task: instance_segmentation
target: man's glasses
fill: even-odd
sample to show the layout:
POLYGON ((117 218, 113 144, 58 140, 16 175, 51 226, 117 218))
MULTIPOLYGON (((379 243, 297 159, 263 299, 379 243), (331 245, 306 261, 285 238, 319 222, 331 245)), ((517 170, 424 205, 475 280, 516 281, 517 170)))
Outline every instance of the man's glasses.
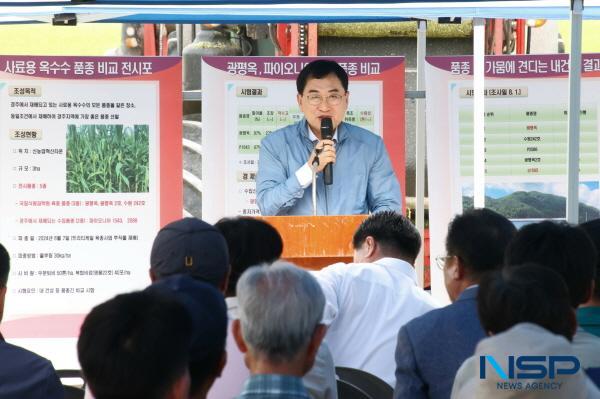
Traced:
POLYGON ((444 270, 446 262, 454 256, 448 255, 446 256, 437 256, 435 259, 435 261, 437 265, 440 270, 444 270))
MULTIPOLYGON (((336 106, 341 104, 344 95, 338 94, 332 94, 324 98, 326 103, 331 106, 336 106)), ((321 95, 314 93, 315 94, 310 94, 306 96, 309 104, 313 106, 318 106, 323 102, 323 98, 321 95)))

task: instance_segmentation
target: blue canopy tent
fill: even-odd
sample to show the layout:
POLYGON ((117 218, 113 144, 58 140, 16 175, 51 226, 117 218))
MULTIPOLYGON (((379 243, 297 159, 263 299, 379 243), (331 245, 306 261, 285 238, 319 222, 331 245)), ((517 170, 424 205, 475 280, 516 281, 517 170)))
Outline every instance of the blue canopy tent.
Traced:
MULTIPOLYGON (((371 1, 339 0, 320 1, 258 0, 249 1, 239 0, 228 1, 206 0, 180 0, 174 1, 130 0, 112 1, 104 0, 88 1, 82 0, 70 2, 60 1, 11 1, 0 1, 0 21, 17 23, 21 22, 50 22, 53 15, 70 13, 75 14, 80 22, 106 22, 171 23, 201 22, 228 23, 340 22, 393 21, 411 18, 434 19, 440 17, 487 18, 528 18, 569 19, 571 6, 570 0, 527 0, 511 1, 499 0, 491 1, 407 0, 400 1, 382 0, 371 1)), ((583 18, 596 19, 600 17, 600 0, 587 0, 583 18)))

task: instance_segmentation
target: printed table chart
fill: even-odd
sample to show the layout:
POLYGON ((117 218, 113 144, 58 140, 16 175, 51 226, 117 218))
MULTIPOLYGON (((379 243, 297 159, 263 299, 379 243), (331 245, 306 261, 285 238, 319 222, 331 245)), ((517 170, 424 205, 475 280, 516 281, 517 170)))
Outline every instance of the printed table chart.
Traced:
MULTIPOLYGON (((546 176, 565 175, 567 166, 567 137, 568 119, 566 105, 519 105, 496 107, 486 107, 485 116, 485 148, 486 176, 546 176)), ((598 146, 597 111, 595 106, 582 105, 580 128, 580 174, 585 175, 598 173, 598 146)), ((473 113, 471 107, 460 107, 459 116, 460 171, 461 177, 473 176, 473 113)))

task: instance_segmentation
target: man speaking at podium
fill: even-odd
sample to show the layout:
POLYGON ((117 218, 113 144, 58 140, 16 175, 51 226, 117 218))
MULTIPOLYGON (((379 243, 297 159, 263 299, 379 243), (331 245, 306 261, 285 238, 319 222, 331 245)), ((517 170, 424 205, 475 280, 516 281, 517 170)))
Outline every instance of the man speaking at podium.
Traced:
POLYGON ((401 207, 400 186, 392 167, 382 139, 368 130, 343 122, 348 105, 348 76, 344 69, 333 60, 316 60, 306 65, 297 77, 297 100, 304 117, 301 121, 273 132, 261 141, 257 179, 257 202, 262 215, 312 215, 316 206, 316 215, 340 215, 363 214, 385 210, 399 211, 401 207))

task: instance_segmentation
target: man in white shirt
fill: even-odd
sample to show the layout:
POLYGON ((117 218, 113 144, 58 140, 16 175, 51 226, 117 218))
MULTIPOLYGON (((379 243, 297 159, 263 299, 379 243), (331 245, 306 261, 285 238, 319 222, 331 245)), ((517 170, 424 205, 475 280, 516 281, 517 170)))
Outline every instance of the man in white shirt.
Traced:
POLYGON ((431 296, 418 286, 417 279, 413 264, 421 245, 420 235, 410 221, 396 212, 384 211, 372 215, 361 224, 353 236, 354 264, 334 264, 315 273, 326 297, 324 323, 329 326, 325 339, 331 350, 335 365, 360 369, 375 375, 393 387, 395 383, 395 363, 394 354, 398 330, 407 322, 437 307, 431 296))

